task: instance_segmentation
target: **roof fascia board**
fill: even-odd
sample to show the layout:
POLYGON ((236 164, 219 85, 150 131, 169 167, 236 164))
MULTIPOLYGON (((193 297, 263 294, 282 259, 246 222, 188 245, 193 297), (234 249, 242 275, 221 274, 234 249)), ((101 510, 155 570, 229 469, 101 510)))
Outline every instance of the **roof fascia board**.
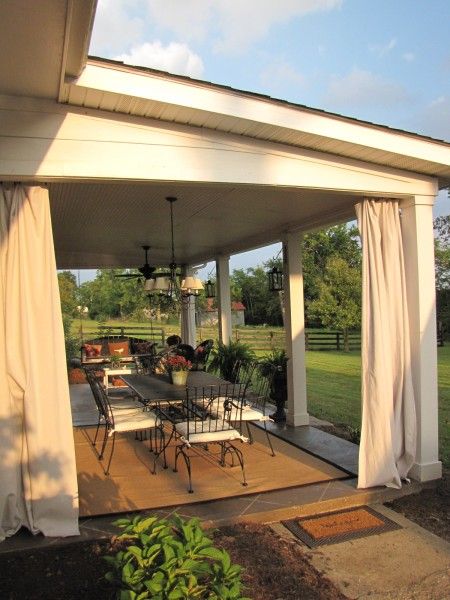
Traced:
POLYGON ((124 66, 101 64, 89 58, 84 71, 72 85, 104 92, 109 92, 139 99, 154 101, 182 108, 188 108, 210 114, 232 117, 274 126, 296 132, 300 132, 371 148, 450 166, 450 143, 435 141, 411 134, 394 131, 375 125, 353 122, 348 118, 327 114, 318 113, 311 109, 281 105, 269 99, 251 97, 242 92, 213 88, 208 84, 172 79, 168 76, 136 72, 124 66))
POLYGON ((82 2, 74 0, 67 0, 66 19, 64 35, 64 44, 60 78, 59 101, 64 98, 64 85, 67 79, 79 77, 86 65, 89 46, 93 28, 94 20, 97 4, 97 0, 83 0, 82 2))

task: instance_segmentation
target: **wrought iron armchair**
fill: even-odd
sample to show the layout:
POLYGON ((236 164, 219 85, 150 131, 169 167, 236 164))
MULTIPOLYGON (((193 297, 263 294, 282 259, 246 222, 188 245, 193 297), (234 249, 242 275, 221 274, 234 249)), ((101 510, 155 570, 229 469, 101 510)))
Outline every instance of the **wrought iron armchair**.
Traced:
POLYGON ((241 485, 246 486, 243 454, 233 443, 233 441, 248 441, 240 432, 240 425, 243 402, 244 385, 240 384, 225 384, 216 386, 187 388, 186 395, 183 405, 184 421, 174 424, 174 431, 177 435, 179 442, 175 451, 175 459, 174 472, 177 472, 178 458, 182 456, 187 468, 189 480, 188 492, 193 494, 191 459, 192 453, 210 452, 210 446, 218 445, 220 450, 218 463, 225 467, 227 455, 231 457, 231 466, 234 466, 234 457, 236 457, 241 468, 243 481, 241 485))
POLYGON ((261 423, 264 429, 269 447, 271 451, 271 455, 276 456, 273 447, 267 428, 267 422, 273 420, 266 413, 266 404, 270 398, 271 384, 273 373, 268 377, 262 375, 259 367, 259 363, 255 361, 251 363, 238 365, 235 375, 235 380, 245 386, 244 397, 244 403, 241 418, 241 425, 245 423, 250 443, 253 443, 253 438, 251 430, 249 426, 250 422, 261 423))
POLYGON ((168 467, 165 452, 165 441, 163 424, 158 415, 154 412, 135 405, 127 405, 116 406, 112 405, 101 382, 96 378, 94 371, 86 370, 86 375, 92 391, 99 415, 96 432, 92 443, 95 449, 100 426, 104 426, 104 434, 101 448, 97 457, 102 461, 104 457, 108 439, 112 436, 112 446, 107 465, 104 469, 105 475, 109 475, 109 471, 115 447, 115 433, 134 432, 150 431, 150 451, 154 450, 153 473, 156 473, 156 459, 163 452, 164 468, 168 467), (153 448, 153 438, 151 433, 155 430, 155 448, 153 448), (159 432, 159 450, 157 442, 159 432))
POLYGON ((194 351, 194 354, 192 370, 205 371, 208 359, 212 349, 214 345, 214 340, 210 339, 207 339, 198 344, 194 351))

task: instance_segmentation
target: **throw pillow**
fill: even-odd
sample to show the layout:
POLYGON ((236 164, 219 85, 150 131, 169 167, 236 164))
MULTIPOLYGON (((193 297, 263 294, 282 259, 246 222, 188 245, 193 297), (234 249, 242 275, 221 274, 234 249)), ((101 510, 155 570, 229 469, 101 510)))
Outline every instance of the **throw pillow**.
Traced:
POLYGON ((102 347, 101 345, 91 344, 84 344, 84 347, 83 345, 85 351, 86 357, 90 358, 97 357, 101 355, 102 347))
POLYGON ((108 350, 110 355, 118 355, 119 357, 130 356, 129 344, 129 340, 119 342, 108 342, 108 350))

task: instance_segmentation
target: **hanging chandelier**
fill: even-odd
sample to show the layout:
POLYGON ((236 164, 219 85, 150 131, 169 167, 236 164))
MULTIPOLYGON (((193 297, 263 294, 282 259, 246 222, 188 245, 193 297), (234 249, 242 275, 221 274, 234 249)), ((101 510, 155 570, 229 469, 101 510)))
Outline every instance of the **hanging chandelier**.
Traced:
POLYGON ((156 272, 155 279, 147 280, 145 284, 145 291, 149 294, 157 294, 174 302, 185 300, 188 301, 190 297, 198 295, 203 288, 203 284, 199 278, 194 276, 187 276, 182 280, 180 285, 178 272, 178 268, 175 257, 174 230, 173 205, 178 199, 175 197, 165 197, 170 206, 171 253, 171 261, 169 265, 169 272, 158 275, 156 272))

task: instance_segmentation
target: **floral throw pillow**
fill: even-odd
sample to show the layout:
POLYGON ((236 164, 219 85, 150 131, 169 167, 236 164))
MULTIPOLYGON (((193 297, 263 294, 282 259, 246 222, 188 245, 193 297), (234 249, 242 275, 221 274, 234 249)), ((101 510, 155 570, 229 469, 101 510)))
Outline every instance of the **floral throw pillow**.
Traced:
POLYGON ((102 349, 102 345, 90 344, 84 344, 84 349, 86 357, 89 358, 99 357, 101 354, 102 349))

